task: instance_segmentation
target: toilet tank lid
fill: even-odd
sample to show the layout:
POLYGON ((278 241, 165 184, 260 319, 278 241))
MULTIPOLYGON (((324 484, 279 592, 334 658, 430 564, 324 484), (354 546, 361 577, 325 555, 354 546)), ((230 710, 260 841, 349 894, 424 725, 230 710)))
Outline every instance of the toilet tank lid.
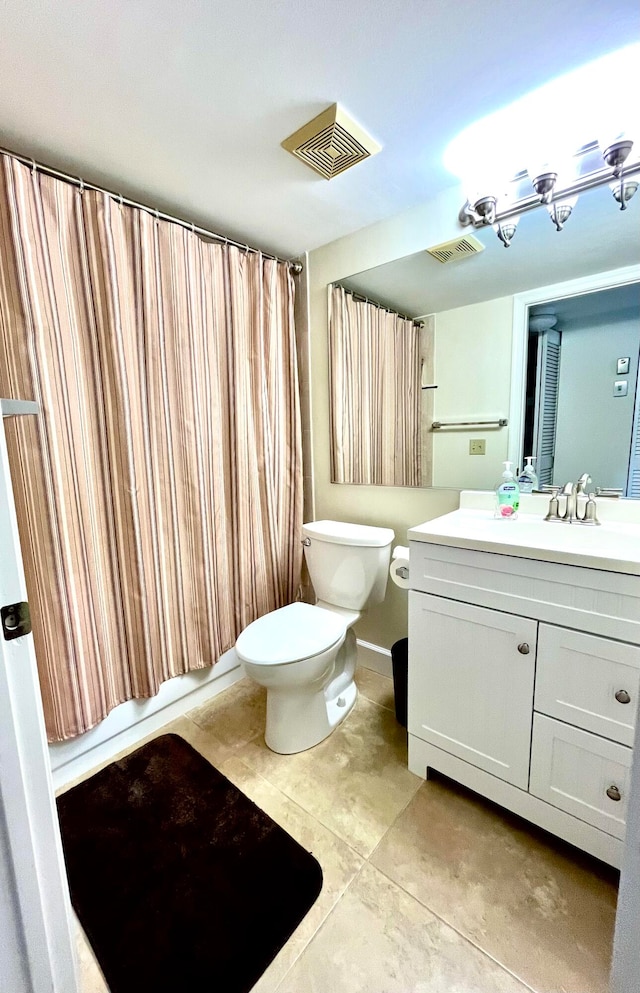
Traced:
POLYGON ((303 536, 330 542, 356 546, 383 547, 391 544, 395 537, 393 529, 327 520, 305 523, 302 528, 303 536))

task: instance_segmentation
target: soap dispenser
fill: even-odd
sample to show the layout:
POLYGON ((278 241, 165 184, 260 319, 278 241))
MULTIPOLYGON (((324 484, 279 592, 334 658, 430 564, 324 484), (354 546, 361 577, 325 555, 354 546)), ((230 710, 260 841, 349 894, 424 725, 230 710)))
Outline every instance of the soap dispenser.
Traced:
POLYGON ((538 479, 533 464, 535 457, 530 456, 525 459, 526 464, 522 472, 518 477, 518 485, 521 493, 531 493, 538 488, 538 479))
POLYGON ((505 469, 502 475, 502 479, 496 488, 496 496, 495 517, 501 519, 508 519, 512 520, 516 518, 519 505, 519 498, 520 492, 518 484, 511 469, 512 463, 508 460, 504 462, 505 469))

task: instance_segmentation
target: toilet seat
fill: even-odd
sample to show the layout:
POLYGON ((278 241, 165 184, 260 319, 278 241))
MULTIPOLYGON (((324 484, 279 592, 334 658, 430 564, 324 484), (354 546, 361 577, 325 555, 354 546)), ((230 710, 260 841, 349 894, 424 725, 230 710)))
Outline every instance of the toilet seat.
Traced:
POLYGON ((279 665, 305 660, 326 651, 344 638, 347 626, 344 617, 323 608, 300 602, 296 602, 267 614, 250 624, 239 636, 236 643, 236 651, 242 660, 260 665, 279 665))

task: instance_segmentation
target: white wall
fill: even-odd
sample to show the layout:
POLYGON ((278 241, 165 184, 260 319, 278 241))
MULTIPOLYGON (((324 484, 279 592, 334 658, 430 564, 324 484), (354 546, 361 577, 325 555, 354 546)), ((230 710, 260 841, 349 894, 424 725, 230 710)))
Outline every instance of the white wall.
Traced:
MULTIPOLYGON (((435 373, 434 420, 470 420, 508 417, 510 396, 513 302, 513 297, 509 296, 436 314, 435 355, 435 373)), ((475 429, 443 429, 433 433, 434 470, 433 486, 492 489, 503 471, 502 462, 507 458, 508 429, 479 428, 475 429), (485 456, 469 455, 469 442, 473 439, 485 439, 485 456)))
POLYGON ((640 338, 640 319, 634 314, 607 324, 601 320, 578 327, 572 326, 562 334, 559 395, 554 473, 554 481, 577 479, 585 470, 590 473, 594 486, 625 488, 631 439, 640 338), (627 355, 631 360, 629 375, 619 376, 616 372, 616 360, 627 355), (628 396, 613 397, 613 383, 620 378, 628 381, 628 396))

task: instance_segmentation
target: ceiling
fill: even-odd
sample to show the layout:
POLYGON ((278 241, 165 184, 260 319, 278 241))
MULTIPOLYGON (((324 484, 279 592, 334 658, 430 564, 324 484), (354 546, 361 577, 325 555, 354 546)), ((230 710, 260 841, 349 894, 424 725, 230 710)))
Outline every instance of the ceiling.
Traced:
POLYGON ((509 0, 349 0, 80 0, 4 0, 0 9, 2 84, 0 91, 0 143, 6 147, 234 238, 287 257, 317 247, 435 196, 454 183, 440 162, 445 145, 466 125, 557 75, 640 38, 640 8, 635 0, 598 4, 591 0, 541 0, 534 6, 509 0), (327 182, 279 147, 282 140, 336 100, 384 147, 376 156, 327 182))
POLYGON ((640 312, 640 284, 638 282, 560 299, 532 307, 529 312, 533 314, 546 313, 554 313, 558 319, 557 327, 564 332, 576 328, 580 329, 589 324, 608 325, 622 319, 637 319, 640 312))

